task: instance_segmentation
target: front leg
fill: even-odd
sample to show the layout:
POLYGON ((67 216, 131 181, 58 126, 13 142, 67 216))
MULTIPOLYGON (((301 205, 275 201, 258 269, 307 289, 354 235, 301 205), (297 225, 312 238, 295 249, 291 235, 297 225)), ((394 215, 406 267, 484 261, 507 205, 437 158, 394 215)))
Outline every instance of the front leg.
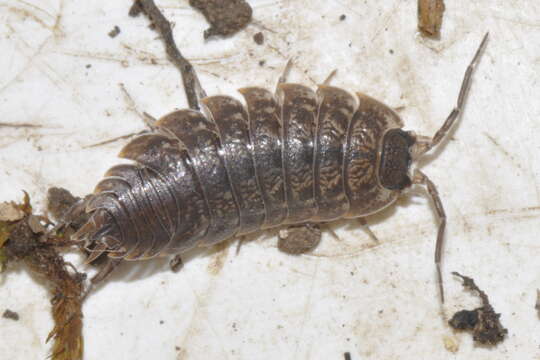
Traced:
POLYGON ((322 233, 319 225, 312 223, 306 223, 304 224, 292 225, 285 229, 280 230, 278 238, 278 249, 281 251, 291 255, 299 255, 313 250, 320 242, 322 233))

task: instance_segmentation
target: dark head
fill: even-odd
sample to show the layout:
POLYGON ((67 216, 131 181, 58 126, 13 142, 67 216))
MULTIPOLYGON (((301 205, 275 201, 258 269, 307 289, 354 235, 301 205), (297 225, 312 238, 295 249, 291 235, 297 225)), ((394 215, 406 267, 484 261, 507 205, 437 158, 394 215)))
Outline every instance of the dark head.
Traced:
POLYGON ((410 186, 412 182, 409 176, 409 169, 412 161, 411 150, 410 148, 415 144, 416 140, 411 134, 398 128, 387 131, 383 138, 380 164, 379 169, 379 180, 381 185, 385 188, 391 190, 402 190, 410 186))

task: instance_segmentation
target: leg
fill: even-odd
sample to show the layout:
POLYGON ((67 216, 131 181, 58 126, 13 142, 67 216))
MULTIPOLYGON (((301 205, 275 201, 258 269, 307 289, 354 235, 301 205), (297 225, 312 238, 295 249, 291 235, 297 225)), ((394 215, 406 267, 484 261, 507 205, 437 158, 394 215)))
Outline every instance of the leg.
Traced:
POLYGON ((155 123, 158 121, 153 117, 145 112, 141 112, 137 107, 134 100, 125 87, 124 83, 120 83, 119 85, 122 92, 123 93, 127 103, 128 103, 129 109, 136 113, 150 129, 154 129, 155 127, 155 123))
POLYGON ((379 243, 379 241, 375 234, 373 233, 369 227, 365 218, 358 218, 358 223, 359 221, 360 225, 362 228, 375 243, 379 243))
POLYGON ((91 284, 95 285, 101 282, 109 276, 113 271, 123 260, 121 259, 116 259, 108 258, 105 264, 91 279, 91 284))
POLYGON ((424 185, 434 204, 439 224, 437 236, 434 260, 436 265, 438 282, 439 290, 442 304, 444 302, 444 292, 442 276, 441 265, 442 252, 446 222, 446 215, 443 206, 436 188, 432 181, 424 174, 420 170, 416 169, 413 176, 413 184, 424 185))
POLYGON ((245 236, 241 236, 238 238, 238 242, 236 248, 236 255, 238 255, 243 244, 246 239, 245 236))
POLYGON ((328 86, 333 78, 336 74, 337 73, 337 69, 334 69, 327 77, 324 81, 323 84, 324 86, 328 86))
POLYGON ((288 75, 292 66, 292 60, 290 59, 288 59, 283 71, 283 72, 279 78, 276 86, 275 93, 276 97, 277 97, 280 91, 279 89, 280 85, 286 82, 287 80, 288 75))
POLYGON ((323 231, 328 231, 333 238, 338 241, 341 241, 341 239, 333 229, 331 226, 328 225, 331 223, 319 223, 319 225, 325 230, 323 231))
POLYGON ((321 237, 321 232, 320 228, 317 224, 307 223, 306 224, 294 225, 290 226, 286 229, 279 232, 278 249, 283 252, 293 255, 300 255, 314 249, 319 244, 321 237))
POLYGON ((482 41, 466 71, 463 79, 456 106, 455 106, 440 129, 435 134, 432 138, 428 138, 420 136, 417 139, 417 143, 413 149, 413 158, 416 159, 440 143, 459 116, 463 110, 464 104, 466 100, 471 83, 472 74, 479 61, 482 52, 486 45, 489 33, 486 33, 482 41))

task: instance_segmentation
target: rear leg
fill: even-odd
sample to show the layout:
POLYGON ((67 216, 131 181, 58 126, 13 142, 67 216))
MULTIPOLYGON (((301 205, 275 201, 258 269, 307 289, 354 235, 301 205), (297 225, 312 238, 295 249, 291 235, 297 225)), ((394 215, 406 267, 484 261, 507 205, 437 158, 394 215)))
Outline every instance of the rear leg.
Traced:
POLYGON ((319 224, 308 223, 290 226, 286 229, 280 230, 278 240, 278 249, 281 251, 291 255, 297 255, 309 252, 315 248, 320 242, 322 234, 319 224))
POLYGON ((379 243, 379 241, 375 234, 373 233, 368 224, 366 220, 367 219, 362 217, 357 219, 360 225, 364 232, 366 232, 371 239, 376 243, 379 243))

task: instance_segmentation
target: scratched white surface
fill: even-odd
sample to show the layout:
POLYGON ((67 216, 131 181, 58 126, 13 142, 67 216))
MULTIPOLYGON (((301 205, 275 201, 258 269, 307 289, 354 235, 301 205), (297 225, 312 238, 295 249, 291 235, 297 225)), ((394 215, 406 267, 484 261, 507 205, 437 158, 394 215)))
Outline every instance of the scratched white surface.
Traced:
MULTIPOLYGON (((425 41, 416 34, 416 1, 362 1, 252 0, 255 22, 231 39, 204 42, 201 34, 208 24, 182 0, 157 1, 169 19, 175 22, 174 34, 183 53, 193 61, 208 94, 235 94, 235 89, 249 84, 273 87, 287 58, 295 61, 290 80, 313 86, 335 68, 339 69, 333 85, 365 92, 400 110, 407 128, 429 136, 440 126, 454 104, 465 68, 486 30, 491 32, 489 44, 475 76, 464 116, 448 142, 421 166, 438 186, 448 215, 444 261, 447 301, 442 311, 448 316, 464 306, 471 308, 479 303, 450 274, 451 270, 473 276, 488 295, 509 331, 508 338, 495 348, 475 347, 469 334, 453 333, 443 321, 436 291, 433 256, 436 227, 428 202, 420 195, 404 197, 395 208, 369 220, 381 242, 375 246, 361 229, 348 222, 334 224, 341 241, 325 234, 321 246, 312 254, 293 258, 277 251, 275 237, 268 236, 246 243, 235 256, 235 243, 222 250, 190 253, 180 274, 170 273, 166 260, 132 264, 123 268, 84 304, 85 359, 341 359, 348 350, 353 359, 540 359, 540 322, 534 309, 540 274, 540 3, 533 1, 447 1, 441 41, 425 41), (445 340, 457 343, 460 349, 453 355, 444 346, 445 340), (265 43, 257 46, 251 37, 262 30, 265 43)), ((118 86, 123 82, 141 109, 158 116, 187 105, 178 73, 166 60, 162 45, 144 17, 127 17, 130 1, 0 0, 0 123, 33 123, 41 128, 16 129, 0 127, 0 200, 21 200, 23 188, 30 193, 37 208, 42 210, 47 187, 64 186, 79 196, 90 192, 106 170, 115 163, 122 141, 90 149, 87 145, 143 129, 142 121, 130 110, 118 86), (114 40, 106 35, 117 24, 122 31, 114 40)), ((21 314, 18 322, 0 318, 0 359, 44 359, 49 350, 44 341, 52 325, 47 291, 19 267, 1 276, 0 313, 7 307, 21 314)))

